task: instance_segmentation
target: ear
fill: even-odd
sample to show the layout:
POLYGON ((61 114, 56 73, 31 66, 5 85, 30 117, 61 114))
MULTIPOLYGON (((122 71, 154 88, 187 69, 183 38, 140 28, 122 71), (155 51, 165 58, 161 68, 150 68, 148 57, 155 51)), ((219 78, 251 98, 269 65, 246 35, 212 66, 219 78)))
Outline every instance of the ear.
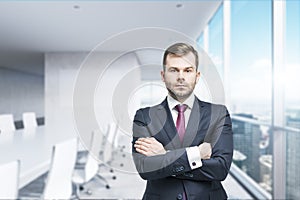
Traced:
POLYGON ((197 84, 200 78, 200 74, 202 74, 198 71, 196 74, 196 82, 197 84))
POLYGON ((165 81, 165 73, 162 69, 161 74, 161 78, 164 83, 165 81))

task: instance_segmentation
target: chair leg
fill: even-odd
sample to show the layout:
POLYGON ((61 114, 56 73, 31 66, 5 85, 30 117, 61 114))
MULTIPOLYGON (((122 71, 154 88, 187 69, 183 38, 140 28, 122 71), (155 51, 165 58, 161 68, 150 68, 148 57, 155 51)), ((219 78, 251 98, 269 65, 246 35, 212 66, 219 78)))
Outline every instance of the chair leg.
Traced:
MULTIPOLYGON (((86 182, 85 184, 74 184, 75 186, 75 197, 73 198, 70 199, 80 199, 80 194, 84 189, 85 191, 85 186, 86 182)), ((84 192, 89 195, 92 195, 92 191, 89 189, 86 190, 88 191, 84 192)))
POLYGON ((80 185, 73 182, 72 185, 72 189, 73 187, 72 191, 73 189, 72 195, 70 199, 72 200, 76 200, 80 199, 80 188, 79 190, 80 185))
POLYGON ((104 182, 106 188, 109 189, 110 189, 110 186, 108 182, 104 177, 99 174, 98 173, 96 177, 104 182))

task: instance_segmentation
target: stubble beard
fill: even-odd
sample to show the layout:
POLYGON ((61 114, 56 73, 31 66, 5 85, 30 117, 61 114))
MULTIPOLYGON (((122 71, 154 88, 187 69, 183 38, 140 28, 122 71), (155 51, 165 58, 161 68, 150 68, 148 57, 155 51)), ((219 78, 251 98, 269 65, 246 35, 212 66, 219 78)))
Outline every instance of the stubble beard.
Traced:
POLYGON ((178 101, 182 102, 186 100, 193 92, 195 85, 195 84, 191 87, 186 88, 186 90, 182 91, 177 91, 171 87, 171 84, 166 84, 167 89, 170 95, 171 96, 178 101))

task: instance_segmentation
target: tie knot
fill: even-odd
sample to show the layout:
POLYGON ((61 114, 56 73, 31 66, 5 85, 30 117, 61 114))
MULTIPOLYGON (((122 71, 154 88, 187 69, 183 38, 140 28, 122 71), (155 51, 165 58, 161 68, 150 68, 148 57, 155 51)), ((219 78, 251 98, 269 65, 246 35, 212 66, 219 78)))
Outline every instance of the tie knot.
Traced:
POLYGON ((180 113, 186 112, 184 111, 187 109, 187 105, 185 104, 180 104, 182 105, 179 104, 175 106, 176 110, 180 113))

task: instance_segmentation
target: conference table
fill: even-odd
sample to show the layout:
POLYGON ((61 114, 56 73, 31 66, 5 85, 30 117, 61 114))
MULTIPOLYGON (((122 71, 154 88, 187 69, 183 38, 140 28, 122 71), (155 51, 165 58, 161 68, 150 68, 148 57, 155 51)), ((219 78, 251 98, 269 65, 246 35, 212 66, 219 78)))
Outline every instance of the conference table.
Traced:
POLYGON ((37 126, 39 127, 28 129, 22 129, 11 132, 1 133, 0 136, 0 164, 15 160, 20 160, 21 165, 20 170, 19 188, 21 188, 40 176, 41 175, 49 170, 51 159, 52 150, 54 145, 77 136, 75 129, 71 127, 63 126, 53 127, 41 126, 37 126))

